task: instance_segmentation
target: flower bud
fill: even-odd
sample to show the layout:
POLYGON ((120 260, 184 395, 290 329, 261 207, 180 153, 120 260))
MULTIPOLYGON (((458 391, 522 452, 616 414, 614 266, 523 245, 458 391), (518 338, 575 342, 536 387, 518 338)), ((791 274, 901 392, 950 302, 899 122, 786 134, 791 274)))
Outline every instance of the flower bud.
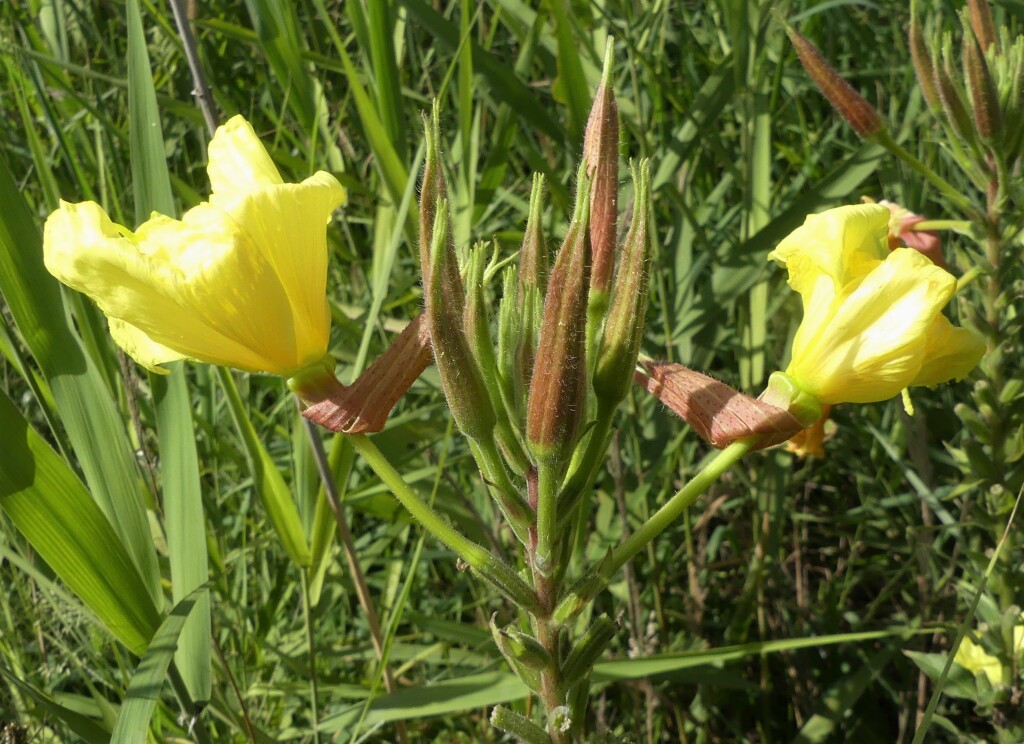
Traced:
POLYGON ((625 396, 632 378, 644 332, 648 293, 648 264, 651 241, 648 229, 650 214, 649 194, 650 190, 650 161, 645 159, 638 164, 630 163, 634 184, 634 205, 632 222, 624 244, 622 261, 616 279, 612 304, 606 321, 593 381, 594 391, 601 401, 613 407, 625 396))
POLYGON ((439 200, 436 207, 426 288, 426 314, 434 356, 448 403, 457 424, 466 435, 473 439, 479 439, 489 434, 495 426, 496 416, 478 366, 470 348, 463 324, 465 300, 454 248, 449 237, 447 201, 439 200))
POLYGON ((932 62, 932 57, 924 38, 923 30, 916 12, 916 4, 912 4, 908 41, 913 65, 922 93, 929 108, 933 112, 938 112, 941 106, 935 81, 935 73, 932 62))
POLYGON ((332 431, 354 434, 379 432, 383 429, 387 418, 394 406, 433 359, 428 328, 423 315, 414 318, 377 360, 366 369, 351 386, 346 387, 334 380, 333 389, 326 390, 314 380, 291 378, 288 385, 310 406, 303 411, 304 417, 332 431))
POLYGON ((883 130, 885 125, 880 115, 831 65, 813 44, 793 28, 786 24, 786 30, 803 66, 819 89, 833 107, 862 138, 869 138, 883 130))
POLYGON ((535 173, 533 177, 528 218, 520 253, 518 275, 519 282, 518 297, 521 303, 526 288, 531 287, 544 291, 549 273, 549 260, 547 246, 542 221, 544 178, 543 174, 535 173))
POLYGON ((613 41, 608 39, 601 82, 596 94, 586 128, 583 150, 583 160, 592 183, 590 203, 590 233, 592 256, 590 284, 592 294, 596 295, 603 309, 606 305, 614 271, 617 234, 618 163, 619 128, 618 111, 611 79, 613 55, 613 41))
POLYGON ((687 422, 705 440, 720 450, 739 439, 759 434, 764 436, 757 444, 758 449, 778 444, 788 439, 815 420, 812 418, 805 423, 788 411, 788 407, 750 397, 715 379, 675 363, 651 361, 643 364, 646 374, 636 373, 636 381, 687 422))
POLYGON ((974 127, 968 114, 953 78, 950 60, 952 45, 951 37, 946 35, 943 42, 942 61, 940 65, 936 59, 934 66, 936 87, 949 124, 959 138, 966 141, 973 141, 975 137, 974 127))
POLYGON ((539 462, 555 464, 565 461, 571 453, 584 412, 586 397, 586 317, 588 285, 590 181, 581 168, 579 189, 573 219, 550 276, 545 299, 539 340, 531 379, 527 416, 527 440, 534 455, 539 462))
POLYGON ((962 60, 964 75, 972 105, 975 125, 980 136, 989 142, 999 135, 1002 129, 1003 122, 998 93, 990 70, 979 42, 969 34, 963 41, 962 60))
POLYGON ((983 53, 987 53, 990 47, 995 45, 998 52, 999 47, 989 6, 987 0, 968 0, 970 25, 979 43, 983 53))
MULTIPOLYGON (((420 193, 419 212, 419 248, 422 279, 425 287, 429 282, 428 277, 431 245, 438 201, 447 198, 447 188, 440 156, 439 103, 434 99, 430 117, 423 115, 425 142, 425 162, 420 193)), ((458 273, 456 265, 454 273, 458 273)))

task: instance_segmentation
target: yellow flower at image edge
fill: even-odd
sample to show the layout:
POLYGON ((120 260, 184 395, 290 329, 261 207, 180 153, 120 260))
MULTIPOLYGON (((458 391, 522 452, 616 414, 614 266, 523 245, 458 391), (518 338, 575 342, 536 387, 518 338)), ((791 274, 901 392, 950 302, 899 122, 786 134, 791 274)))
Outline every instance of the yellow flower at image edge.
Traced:
POLYGON ((179 221, 156 213, 134 232, 114 223, 96 202, 64 203, 47 219, 44 231, 44 260, 47 268, 57 279, 91 297, 109 318, 112 337, 135 360, 153 371, 166 372, 159 364, 186 358, 253 371, 289 376, 322 361, 327 352, 330 322, 326 293, 327 263, 326 226, 333 211, 346 201, 346 191, 332 175, 321 171, 298 184, 286 184, 248 122, 238 115, 217 130, 209 146, 210 200, 191 209, 179 221))
POLYGON ((941 312, 956 290, 956 278, 911 248, 888 249, 889 211, 883 206, 871 204, 836 208, 807 218, 805 223, 780 243, 769 257, 788 269, 790 285, 802 296, 804 317, 794 339, 791 363, 785 372, 799 387, 823 404, 882 401, 892 397, 911 386, 931 386, 966 375, 980 360, 986 346, 974 331, 953 326, 941 312))

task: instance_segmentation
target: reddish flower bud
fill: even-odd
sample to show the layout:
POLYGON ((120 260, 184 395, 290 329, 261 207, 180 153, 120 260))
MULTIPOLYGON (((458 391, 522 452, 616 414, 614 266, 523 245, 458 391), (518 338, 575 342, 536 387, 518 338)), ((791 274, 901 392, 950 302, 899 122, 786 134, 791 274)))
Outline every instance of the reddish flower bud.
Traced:
POLYGON ((610 38, 607 45, 601 82, 596 94, 586 129, 583 150, 583 160, 592 183, 590 206, 590 231, 592 262, 590 283, 592 293, 604 293, 606 302, 614 273, 617 236, 618 160, 619 131, 618 110, 611 79, 613 44, 610 38))
POLYGON ((884 122, 878 113, 831 65, 814 45, 786 23, 786 30, 802 64, 816 85, 833 107, 862 138, 869 138, 884 129, 884 122))
POLYGON ((605 325, 593 381, 594 390, 599 399, 612 407, 622 400, 629 388, 644 332, 648 293, 648 262, 651 242, 648 226, 650 211, 649 195, 650 189, 650 161, 645 159, 638 164, 630 163, 634 185, 634 205, 632 222, 623 247, 623 256, 616 278, 612 303, 605 325))
POLYGON ((1003 124, 1002 112, 995 83, 981 47, 978 42, 969 33, 963 41, 962 58, 963 69, 974 116, 974 121, 979 135, 989 142, 1001 132, 1003 124))
POLYGON ((301 391, 297 391, 310 406, 303 411, 304 417, 332 431, 354 434, 379 432, 383 429, 387 418, 394 406, 433 359, 427 326, 422 315, 413 319, 377 360, 359 376, 351 386, 346 387, 339 384, 320 400, 312 400, 301 391))
POLYGON ((527 416, 527 440, 536 459, 540 462, 555 464, 565 461, 571 453, 584 412, 586 397, 586 316, 588 287, 589 231, 588 217, 589 211, 590 182, 581 168, 579 187, 574 215, 565 240, 558 254, 548 282, 539 339, 530 386, 527 416))
POLYGON ((966 141, 972 141, 976 138, 973 124, 954 81, 950 61, 952 45, 951 38, 947 36, 943 43, 943 57, 942 64, 934 63, 935 80, 939 98, 946 115, 947 120, 958 137, 966 141))
POLYGON ((990 47, 995 45, 998 52, 998 40, 996 35, 989 5, 987 0, 968 0, 970 25, 983 51, 987 53, 990 47))
POLYGON ((933 112, 938 112, 941 107, 935 81, 935 73, 932 62, 932 57, 924 38, 924 33, 916 14, 916 4, 912 4, 912 8, 908 42, 912 61, 921 90, 929 109, 933 112))
POLYGON ((636 382, 654 395, 685 421, 704 439, 717 448, 722 449, 739 439, 758 434, 765 436, 757 445, 756 450, 786 441, 803 428, 799 420, 786 410, 743 394, 722 382, 678 364, 666 362, 649 361, 642 364, 648 374, 636 373, 636 382))

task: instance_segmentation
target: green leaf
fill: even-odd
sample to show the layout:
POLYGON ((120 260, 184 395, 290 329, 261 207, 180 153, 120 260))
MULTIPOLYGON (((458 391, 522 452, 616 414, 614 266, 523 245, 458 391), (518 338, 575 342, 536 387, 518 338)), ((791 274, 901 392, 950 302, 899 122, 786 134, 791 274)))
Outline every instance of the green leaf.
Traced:
POLYGON ((124 426, 104 381, 74 332, 57 282, 44 268, 39 233, 33 216, 4 160, 0 158, 0 275, 0 288, 20 335, 49 384, 67 434, 92 495, 138 569, 153 606, 163 603, 155 550, 152 542, 142 486, 124 426))
POLYGON ((145 650, 159 622, 159 614, 128 554, 101 511, 71 470, 31 427, 6 395, 0 395, 0 470, 0 506, 36 551, 54 571, 99 618, 116 638, 138 655, 145 650))
POLYGON ((145 654, 140 661, 132 678, 118 716, 111 739, 111 744, 136 744, 146 741, 149 723, 177 646, 179 636, 186 623, 199 595, 203 594, 206 590, 197 590, 180 601, 162 622, 145 654))

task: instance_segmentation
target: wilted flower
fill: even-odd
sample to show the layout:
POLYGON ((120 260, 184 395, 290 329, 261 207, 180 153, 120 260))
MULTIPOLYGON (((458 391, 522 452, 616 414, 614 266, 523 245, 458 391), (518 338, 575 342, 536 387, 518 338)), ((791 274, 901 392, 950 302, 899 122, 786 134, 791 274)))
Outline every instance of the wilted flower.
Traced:
POLYGON ((824 444, 826 440, 830 438, 835 429, 835 424, 829 420, 831 405, 822 405, 822 414, 815 423, 799 432, 788 440, 785 445, 785 449, 801 458, 813 457, 825 458, 824 444), (832 423, 831 431, 826 431, 827 423, 832 423))
POLYGON ((190 209, 180 221, 156 213, 134 232, 116 223, 94 202, 62 204, 47 220, 44 232, 44 258, 47 269, 61 281, 91 297, 110 320, 110 331, 118 345, 141 364, 154 371, 166 372, 160 364, 184 358, 286 376, 325 362, 330 322, 326 293, 327 262, 326 227, 332 212, 346 200, 346 191, 334 177, 322 170, 299 184, 285 184, 250 124, 238 115, 217 130, 209 146, 210 200, 190 209))
POLYGON ((973 331, 953 326, 941 313, 955 291, 956 279, 914 250, 900 247, 890 252, 887 244, 890 213, 883 205, 858 205, 833 209, 807 218, 806 223, 784 239, 769 256, 789 270, 789 284, 801 294, 805 315, 793 342, 792 359, 785 373, 802 389, 822 403, 871 402, 891 398, 910 385, 935 385, 967 374, 979 361, 985 349, 983 340, 973 331))

